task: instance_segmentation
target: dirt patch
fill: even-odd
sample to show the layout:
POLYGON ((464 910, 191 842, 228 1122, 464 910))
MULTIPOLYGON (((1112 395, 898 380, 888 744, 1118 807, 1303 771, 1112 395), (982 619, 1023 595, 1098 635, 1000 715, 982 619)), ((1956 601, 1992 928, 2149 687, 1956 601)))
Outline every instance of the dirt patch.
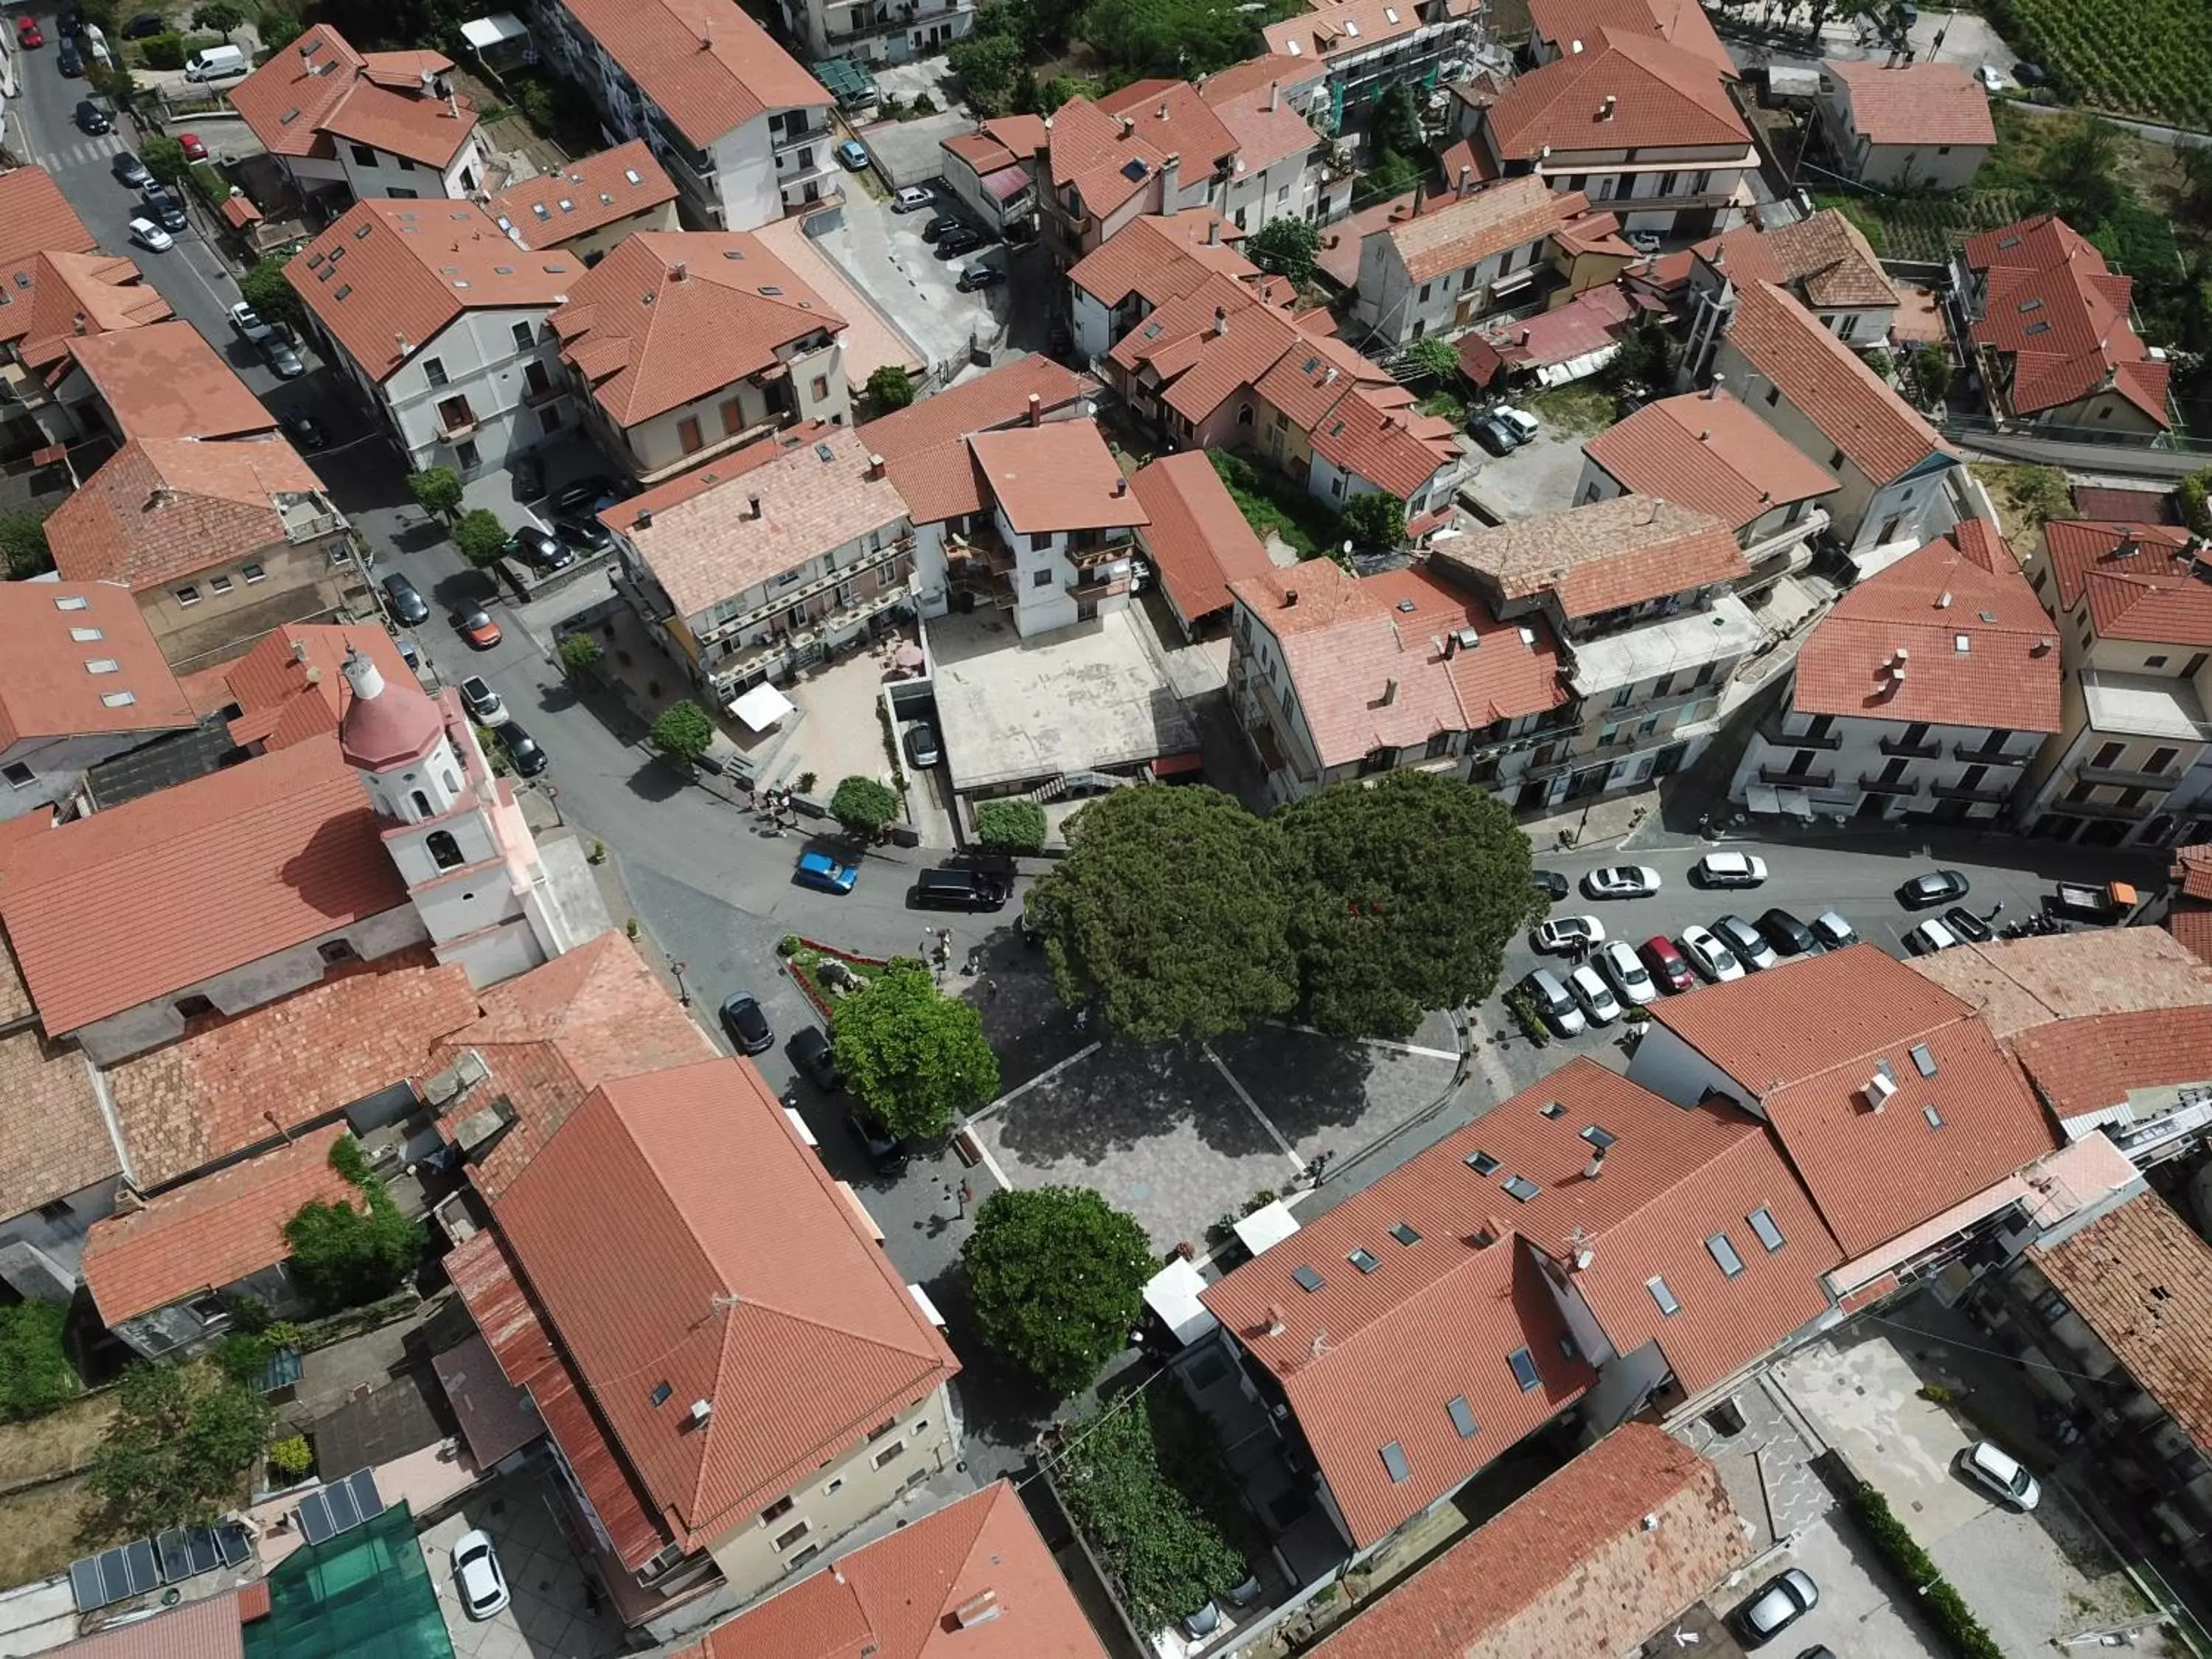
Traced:
POLYGON ((0 1583, 16 1585, 45 1578, 65 1571, 70 1563, 86 1553, 81 1536, 92 1506, 82 1477, 0 1498, 0 1583))
POLYGON ((1999 527, 2023 563, 2043 549, 2045 525, 2050 519, 2067 516, 2072 510, 2064 474, 2053 467, 1977 462, 1970 464, 1969 471, 1987 491, 1998 515, 1999 527))
POLYGON ((0 1492, 87 1468, 113 1415, 112 1395, 106 1394, 87 1398, 29 1421, 0 1426, 0 1492))

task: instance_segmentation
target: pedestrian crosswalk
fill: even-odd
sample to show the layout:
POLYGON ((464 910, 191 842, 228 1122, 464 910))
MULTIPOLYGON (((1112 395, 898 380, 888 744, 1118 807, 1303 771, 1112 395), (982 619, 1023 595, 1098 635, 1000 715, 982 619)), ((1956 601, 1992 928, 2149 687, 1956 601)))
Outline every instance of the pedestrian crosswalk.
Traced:
POLYGON ((81 135, 43 146, 45 163, 52 172, 76 167, 97 167, 105 170, 110 164, 110 158, 127 147, 119 137, 112 134, 95 137, 81 135))

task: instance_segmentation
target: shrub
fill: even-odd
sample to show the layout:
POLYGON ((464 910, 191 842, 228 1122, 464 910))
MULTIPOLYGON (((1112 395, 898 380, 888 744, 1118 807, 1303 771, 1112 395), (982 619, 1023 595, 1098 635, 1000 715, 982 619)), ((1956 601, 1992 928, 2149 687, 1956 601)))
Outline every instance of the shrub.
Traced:
POLYGON ((933 98, 926 92, 917 92, 908 106, 908 116, 918 118, 937 112, 937 107, 933 98))
POLYGON ((380 1180, 368 1172, 356 1145, 347 1136, 333 1145, 331 1165, 361 1189, 362 1202, 308 1202, 284 1227, 294 1272, 308 1296, 324 1310, 331 1311, 373 1302, 400 1287, 419 1261, 423 1238, 422 1228, 401 1212, 380 1180))
POLYGON ((669 757, 686 763, 695 763, 706 753, 714 738, 714 727, 708 716, 694 702, 685 698, 671 704, 653 722, 647 737, 653 746, 669 757))
POLYGON ((224 1335, 217 1344, 213 1355, 217 1368, 233 1382, 251 1387, 258 1381, 274 1350, 264 1336, 234 1330, 224 1335))
POLYGON ((270 1472, 288 1481, 296 1481, 307 1476, 314 1468, 313 1454, 307 1440, 301 1435, 295 1434, 275 1441, 267 1449, 266 1456, 270 1472))
POLYGON ((599 641, 589 634, 571 634, 561 641, 556 654, 562 672, 572 677, 591 673, 597 667, 604 654, 599 641))
POLYGON ((1848 1498, 1848 1507, 1872 1541, 1918 1596, 1931 1620, 1962 1659, 2003 1659, 2003 1650, 1942 1576, 1934 1562, 1895 1515, 1882 1495, 1869 1486, 1856 1486, 1848 1498))
POLYGON ((1395 496, 1377 490, 1353 496, 1344 508, 1340 519, 1345 535, 1361 547, 1385 550, 1395 549, 1404 540, 1406 530, 1404 503, 1395 496))
POLYGON ((1457 348, 1453 343, 1439 337, 1431 336, 1412 343, 1406 349, 1405 356, 1412 365, 1441 380, 1449 381, 1459 374, 1459 358, 1457 348))
POLYGON ((86 1478, 87 1489, 100 1508, 94 1530, 110 1529, 120 1534, 145 1534, 211 1519, 244 1497, 242 1477, 264 1448, 273 1413, 257 1393, 204 1370, 140 1364, 126 1370, 116 1392, 117 1410, 86 1478))
POLYGON ((185 67, 186 46, 184 39, 175 33, 166 32, 143 39, 139 44, 140 58, 147 68, 163 70, 177 70, 185 67))
POLYGON ((26 1302, 0 1308, 0 1420, 18 1420, 44 1413, 77 1394, 78 1382, 70 1365, 63 1340, 68 1311, 64 1307, 41 1302, 26 1302))
MULTIPOLYGON (((305 327, 307 309, 299 295, 283 274, 286 260, 283 255, 272 253, 262 258, 240 278, 240 295, 265 321, 295 331, 305 327)), ((454 498, 458 501, 458 477, 454 498)))
POLYGON ((1865 350, 1860 355, 1867 366, 1887 382, 1892 376, 1894 369, 1893 360, 1887 350, 1878 346, 1865 350))
POLYGON ((454 527, 452 537, 458 550, 472 566, 483 568, 495 563, 507 546, 509 535, 495 514, 486 508, 473 508, 465 514, 454 527))
POLYGON ((1526 1037, 1537 1048, 1547 1046, 1551 1040, 1551 1035, 1535 1004, 1527 993, 1516 987, 1505 993, 1503 1001, 1526 1037))
POLYGON ((1042 805, 1031 799, 1010 799, 985 800, 977 806, 975 818, 981 844, 990 851, 1006 854, 1035 854, 1042 848, 1047 833, 1046 817, 1042 805))
POLYGON ((795 780, 795 788, 799 793, 811 795, 818 782, 818 774, 810 769, 799 772, 795 780))
POLYGON ((153 133, 143 137, 138 147, 139 157, 149 173, 163 184, 173 186, 179 185, 188 175, 191 165, 185 156, 180 142, 167 134, 153 133))
POLYGON ((4 579, 21 580, 37 575, 53 568, 51 553, 43 526, 45 513, 37 509, 0 514, 0 566, 4 566, 4 579))
POLYGON ((888 786, 873 778, 854 774, 840 781, 830 804, 830 813, 848 833, 857 839, 872 842, 896 816, 900 803, 897 796, 888 786))
POLYGON ((2184 477, 2179 488, 2181 508, 2185 523, 2191 530, 2200 535, 2212 535, 2212 468, 2184 477))
POLYGON ((1322 244, 1320 229, 1304 220, 1293 217, 1280 217, 1271 221, 1247 240, 1242 250, 1246 257, 1262 270, 1285 276, 1296 285, 1305 286, 1313 282, 1322 244))
POLYGON ((887 363, 881 365, 871 373, 865 385, 865 395, 878 414, 892 412, 908 406, 915 401, 915 391, 910 376, 902 366, 887 363))
POLYGON ((1940 404, 1948 395, 1954 379, 1954 369, 1948 351, 1941 346, 1925 344, 1917 351, 1913 359, 1914 373, 1925 399, 1930 404, 1940 404))

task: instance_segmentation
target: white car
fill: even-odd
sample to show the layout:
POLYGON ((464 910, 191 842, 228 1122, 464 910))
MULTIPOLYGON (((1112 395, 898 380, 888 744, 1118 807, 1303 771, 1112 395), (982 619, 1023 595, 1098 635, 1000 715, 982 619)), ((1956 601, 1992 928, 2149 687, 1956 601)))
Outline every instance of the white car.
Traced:
POLYGON ((2034 1510, 2039 1502, 2040 1483, 2014 1458, 1984 1440, 1969 1446, 1960 1455, 1961 1470, 2002 1501, 2023 1512, 2034 1510))
POLYGON ((1625 866, 1603 867, 1589 872, 1583 880, 1585 896, 1594 899, 1620 899, 1648 896, 1658 891, 1662 883, 1658 872, 1648 866, 1625 866))
POLYGON ((1533 930, 1533 945, 1539 951, 1563 955, 1579 945, 1594 948, 1607 938, 1602 924, 1593 915, 1571 915, 1547 919, 1533 930))
POLYGON ((1905 934, 1904 942, 1908 951, 1914 956, 1933 954, 1957 945, 1961 942, 1954 933, 1942 921, 1931 918, 1917 925, 1905 934))
POLYGON ((935 198, 931 190, 918 186, 901 187, 893 197, 890 205, 894 212, 902 214, 929 207, 933 204, 935 198))
POLYGON ((1620 1017, 1621 1006, 1604 980, 1594 967, 1585 964, 1573 969, 1567 981, 1569 988, 1593 1026, 1603 1026, 1620 1017))
POLYGON ((1524 443, 1533 440, 1540 432, 1540 424, 1536 417, 1518 407, 1510 404, 1499 404, 1490 412, 1511 428, 1524 443))
POLYGON ((144 217, 134 217, 129 221, 129 240, 151 252, 167 252, 173 246, 173 240, 170 234, 151 220, 144 217))
POLYGON ((1735 853, 1712 853, 1704 855, 1693 867, 1692 877, 1698 885, 1717 888, 1756 887, 1766 879, 1767 868, 1763 860, 1754 855, 1735 853))
POLYGON ((1617 939, 1607 942, 1598 951, 1596 963, 1618 996, 1626 1004, 1642 1006, 1655 1000, 1659 993, 1650 974, 1633 948, 1624 940, 1617 939))
POLYGON ((1692 924, 1684 928, 1679 939, 1682 951, 1699 974, 1711 982, 1720 983, 1745 978, 1747 970, 1725 945, 1702 926, 1692 924))
POLYGON ((469 1620, 480 1621, 495 1616, 510 1605, 509 1590, 490 1537, 482 1530, 471 1530, 455 1542, 452 1557, 456 1582, 469 1620))
POLYGON ((250 343, 258 346, 276 337, 274 330, 247 302, 240 301, 230 307, 227 314, 233 329, 250 343))
POLYGON ((1995 65, 1986 63, 1978 66, 1974 72, 1974 78, 1980 83, 1986 92, 1994 93, 2006 89, 2014 84, 2010 77, 1995 65))

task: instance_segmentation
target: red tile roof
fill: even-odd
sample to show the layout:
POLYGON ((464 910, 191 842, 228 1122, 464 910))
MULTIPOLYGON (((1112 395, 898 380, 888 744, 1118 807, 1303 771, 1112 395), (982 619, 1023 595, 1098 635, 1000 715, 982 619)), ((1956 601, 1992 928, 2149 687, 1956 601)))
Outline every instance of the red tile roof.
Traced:
POLYGON ((516 247, 483 207, 472 201, 426 200, 360 201, 286 264, 285 276, 318 319, 371 379, 380 381, 468 310, 552 310, 584 274, 581 261, 564 252, 533 252, 516 247))
POLYGON ((242 747, 258 743, 272 751, 336 729, 349 692, 341 667, 349 650, 359 650, 374 662, 389 683, 405 685, 414 679, 391 635, 381 626, 289 623, 271 632, 237 660, 212 672, 222 674, 228 695, 216 706, 235 703, 241 712, 228 724, 233 740, 242 747))
POLYGON ((1656 1020, 1732 1078, 1769 1121, 1831 1230, 1848 1255, 1859 1255, 1979 1192, 2058 1144, 2044 1113, 1972 1007, 1869 944, 1675 998, 1655 1007, 1656 1020), (1877 1112, 1865 1087, 1882 1062, 1897 1086, 1877 1112), (1924 1046, 1936 1069, 1924 1077, 1910 1051, 1924 1046))
POLYGON ((70 354, 97 390, 126 436, 143 439, 230 438, 274 432, 277 421, 191 323, 179 319, 154 323, 125 331, 93 334, 70 340, 70 354))
POLYGON ((1262 302, 1246 285, 1212 272, 1188 292, 1164 303, 1115 344, 1109 360, 1140 384, 1158 386, 1164 403, 1194 424, 1206 421, 1242 387, 1257 383, 1284 353, 1301 348, 1305 337, 1288 313, 1262 302))
POLYGON ((1983 234, 1966 241, 1963 259, 1986 283, 1981 318, 1972 325, 1973 340, 2010 361, 2010 383, 2002 392, 2014 414, 2029 415, 2065 405, 2102 391, 2115 391, 2164 428, 2171 424, 2167 404, 2172 365, 2151 356, 2130 322, 2132 278, 2112 272, 2095 247, 2063 220, 2047 214, 1983 234))
POLYGON ((1130 487, 1150 521, 1139 538, 1181 616, 1191 623, 1231 605, 1231 582, 1272 569, 1273 562, 1204 453, 1189 451, 1156 460, 1133 475, 1130 487))
POLYGON ((1603 29, 1616 28, 1636 33, 1649 33, 1704 59, 1723 76, 1734 80, 1739 73, 1697 0, 1530 0, 1529 11, 1534 35, 1567 54, 1575 41, 1595 42, 1603 29))
POLYGON ((486 207, 522 247, 542 250, 580 238, 627 218, 673 203, 677 189, 643 139, 635 139, 571 163, 565 168, 532 178, 487 199, 486 207))
POLYGON ((1545 149, 1567 152, 1686 147, 1749 147, 1750 136, 1729 95, 1722 73, 1710 58, 1651 35, 1605 25, 1579 53, 1570 53, 1516 78, 1486 112, 1489 129, 1501 158, 1534 161, 1545 149))
POLYGON ((1068 281, 1109 309, 1119 308, 1133 294, 1156 308, 1199 286, 1211 272, 1255 284, 1261 274, 1231 244, 1241 236, 1209 209, 1190 209, 1175 216, 1140 216, 1074 264, 1068 271, 1068 281))
POLYGON ((1553 366, 1601 351, 1618 340, 1624 327, 1643 310, 1620 283, 1609 283, 1585 290, 1564 305, 1525 319, 1492 325, 1462 335, 1457 345, 1462 372, 1477 385, 1487 386, 1501 368, 1553 366))
POLYGON ((2196 575, 2196 562, 2184 556, 2192 538, 2184 527, 2170 525, 2060 520, 2045 525, 2045 547, 2057 578, 2057 599, 2059 609, 2075 611, 2086 593, 2095 632, 2104 637, 2150 643, 2212 646, 2212 588, 2196 575))
POLYGON ((1744 576, 1750 568, 1730 527, 1710 514, 1668 500, 1632 494, 1587 503, 1557 513, 1475 531, 1431 556, 1431 562, 1447 571, 1464 572, 1506 604, 1551 592, 1565 617, 1585 617, 1744 576))
POLYGON ((1992 146, 1996 141, 1987 93, 1975 78, 1958 64, 1941 62, 1892 64, 1867 61, 1824 60, 1820 69, 1848 87, 1850 129, 1874 144, 1901 146, 1992 146))
POLYGON ((2212 1008, 2191 1007, 2111 1013, 2052 1022, 2019 1034, 2012 1042, 2014 1053, 2055 1115, 2063 1118, 2122 1104, 2134 1091, 2212 1082, 2212 1008))
POLYGON ((2035 1264, 2141 1387, 2169 1415, 2201 1451, 2212 1452, 2212 1247, 2209 1247, 2156 1191, 2145 1191, 2057 1243, 2035 1246, 2035 1264))
POLYGON ((120 1162, 94 1083, 94 1066, 76 1046, 49 1042, 34 1028, 27 1028, 0 1037, 0 1204, 11 1219, 100 1183, 119 1174, 120 1162))
POLYGON ((244 1659, 246 1650, 240 1625, 267 1614, 269 1608, 266 1580, 258 1580, 236 1590, 185 1601, 135 1625, 112 1626, 50 1650, 55 1659, 244 1659))
POLYGON ((1000 511, 1018 534, 1055 533, 1138 526, 1148 519, 1092 419, 1025 425, 969 437, 969 447, 1000 511))
POLYGON ((1840 485, 1730 394, 1717 390, 1659 399, 1592 438, 1584 446, 1588 456, 1630 491, 1675 501, 1711 515, 1739 533, 1774 508, 1819 497, 1840 485))
POLYGON ((96 253, 48 251, 30 254, 9 276, 11 305, 0 312, 0 344, 12 343, 22 362, 41 375, 48 385, 58 385, 73 362, 74 345, 88 337, 109 331, 134 330, 172 319, 170 306, 130 258, 96 253))
POLYGON ((702 148, 763 113, 787 108, 824 109, 835 101, 830 94, 732 0, 562 0, 566 9, 637 84, 689 143, 702 148))
POLYGON ((2212 900, 2212 844, 2197 844, 2176 848, 2171 878, 2179 886, 2181 892, 2191 897, 2212 900))
POLYGON ((1801 647, 1791 692, 1792 707, 1799 711, 1888 720, 2050 732, 2060 730, 2063 670, 2054 626, 2009 548, 1985 520, 1971 520, 1851 588, 1813 628, 1801 647))
POLYGON ((1309 435, 1313 451, 1344 471, 1404 501, 1421 492, 1439 471, 1455 463, 1462 453, 1457 428, 1447 418, 1420 414, 1402 386, 1362 384, 1354 387, 1316 422, 1309 435))
POLYGON ((1780 390, 1791 404, 1877 486, 1888 484, 1936 453, 1951 453, 1934 428, 1795 300, 1775 286, 1763 282, 1742 283, 1727 337, 1758 372, 1780 390))
POLYGON ((424 51, 362 54, 328 24, 320 24, 270 57, 228 93, 232 106, 264 148, 281 157, 331 156, 333 135, 441 169, 452 161, 477 125, 477 115, 464 101, 451 106, 427 83, 450 73, 454 65, 441 54, 424 51))
POLYGON ((116 806, 10 848, 0 885, 0 913, 46 1031, 56 1036, 406 903, 406 887, 382 846, 379 823, 356 775, 340 760, 335 739, 315 739, 116 806))
POLYGON ((1390 389, 1396 385, 1386 370, 1337 337, 1306 332, 1253 386, 1268 404, 1309 434, 1323 427, 1325 419, 1355 386, 1390 389))
POLYGON ((1897 308, 1899 295, 1863 234, 1838 210, 1825 209, 1807 218, 1767 230, 1747 226, 1723 233, 1694 249, 1698 257, 1736 283, 1770 283, 1793 292, 1812 308, 1849 307, 1897 308))
POLYGON ((2212 975, 2181 945, 2155 928, 2130 926, 1958 946, 1910 963, 1914 972, 1971 1005, 2001 1042, 2053 1020, 2144 1010, 2212 1006, 2212 975))
MULTIPOLYGON (((49 173, 41 166, 24 166, 0 174, 0 282, 11 295, 20 290, 19 276, 30 275, 33 255, 49 252, 82 254, 96 253, 97 240, 76 213, 49 173)), ((8 331, 0 325, 0 338, 8 331)))
POLYGON ((196 718, 129 590, 112 583, 13 582, 0 584, 0 755, 26 739, 54 739, 96 734, 153 733, 191 727, 196 718), (106 700, 128 692, 132 701, 116 706, 106 700), (93 672, 93 664, 110 665, 93 672))
MULTIPOLYGON (((1182 179, 1212 173, 1218 162, 1237 153, 1237 140, 1222 117, 1188 82, 1153 79, 1134 82, 1097 98, 1097 107, 1109 116, 1134 121, 1137 137, 1163 155, 1180 155, 1182 179)), ((1059 124, 1056 118, 1050 131, 1054 143, 1058 142, 1059 124)))
POLYGON ((1246 173, 1261 171, 1278 161, 1322 143, 1321 137, 1283 96, 1285 81, 1272 75, 1265 84, 1218 75, 1205 80, 1197 92, 1235 139, 1237 164, 1246 173))
POLYGON ((1589 1659, 1635 1652, 1650 1635, 1727 1578, 1751 1553, 1745 1528, 1714 1465, 1650 1423, 1630 1422, 1578 1455, 1523 1497, 1366 1605, 1312 1650, 1317 1659, 1589 1659))
POLYGON ((710 1631, 673 1659, 842 1659, 865 1654, 875 1659, 1105 1659, 1105 1652, 1012 1484, 1001 1480, 857 1549, 710 1631), (963 1626, 958 1612, 988 1614, 963 1626))
MULTIPOLYGON (((1285 88, 1307 82, 1294 78, 1309 64, 1316 76, 1327 72, 1329 59, 1364 56, 1382 51, 1440 20, 1434 12, 1416 5, 1399 5, 1393 0, 1308 0, 1306 9, 1264 28, 1271 56, 1283 76, 1285 88)), ((1448 0, 1439 9, 1447 17, 1464 17, 1474 12, 1473 0, 1448 0)))
POLYGON ((627 1461, 688 1548, 710 1546, 824 1462, 851 1449, 884 1417, 924 1399, 959 1366, 750 1061, 719 1060, 600 1085, 493 1204, 497 1225, 627 1461), (708 1425, 693 1431, 688 1403, 704 1399, 716 1408, 708 1425), (652 1392, 665 1380, 673 1404, 655 1405, 652 1392))
POLYGON ((781 355, 818 334, 838 335, 846 321, 755 236, 740 232, 641 232, 628 237, 572 284, 567 302, 547 319, 562 340, 564 358, 584 372, 596 399, 616 427, 625 428, 708 398, 775 367, 781 355))
POLYGON ((228 1167, 147 1202, 143 1208, 94 1222, 85 1237, 82 1272, 102 1321, 111 1327, 201 1292, 220 1289, 289 1258, 284 1227, 307 1202, 349 1203, 358 1199, 356 1189, 330 1164, 331 1147, 348 1132, 342 1123, 306 1136, 262 1157, 228 1167))
MULTIPOLYGON (((1143 191, 1154 192, 1151 205, 1160 207, 1158 182, 1169 152, 1155 145, 1145 124, 1113 116, 1089 99, 1078 96, 1060 106, 1051 117, 1048 155, 1050 185, 1055 191, 1073 184, 1079 193, 1083 210, 1103 222, 1143 191)), ((1182 160, 1185 176, 1194 179, 1211 172, 1214 157, 1193 153, 1182 160)), ((1216 157, 1234 147, 1226 129, 1200 105, 1198 110, 1218 135, 1216 157)))
POLYGON ((2080 519, 2138 522, 2154 525, 2170 525, 2183 522, 2173 490, 2130 487, 2125 488, 2076 483, 2069 489, 2075 515, 2080 519))
POLYGON ((1416 214, 1393 221, 1379 231, 1396 250, 1411 281, 1419 283, 1465 269, 1496 255, 1540 240, 1589 205, 1580 191, 1554 192, 1544 179, 1533 173, 1507 179, 1424 204, 1416 214))
POLYGON ((1066 410, 1097 389, 1094 383, 1038 353, 1015 360, 858 428, 868 453, 882 455, 915 523, 933 523, 983 510, 987 496, 965 441, 970 434, 1026 421, 1032 396, 1042 416, 1066 410))
POLYGON ((1276 637, 1302 713, 1324 767, 1345 764, 1381 749, 1419 748, 1437 733, 1480 730, 1497 720, 1548 711, 1571 696, 1560 681, 1559 649, 1542 618, 1531 619, 1525 639, 1521 626, 1500 623, 1483 602, 1419 568, 1355 578, 1326 558, 1237 580, 1231 590, 1260 626, 1276 637), (1477 644, 1441 652, 1434 641, 1472 629, 1477 644))
POLYGON ((57 568, 70 581, 118 581, 137 593, 176 582, 210 568, 228 565, 288 539, 279 499, 319 493, 322 483, 287 440, 273 436, 216 441, 191 438, 131 439, 50 516, 45 526, 57 568))

